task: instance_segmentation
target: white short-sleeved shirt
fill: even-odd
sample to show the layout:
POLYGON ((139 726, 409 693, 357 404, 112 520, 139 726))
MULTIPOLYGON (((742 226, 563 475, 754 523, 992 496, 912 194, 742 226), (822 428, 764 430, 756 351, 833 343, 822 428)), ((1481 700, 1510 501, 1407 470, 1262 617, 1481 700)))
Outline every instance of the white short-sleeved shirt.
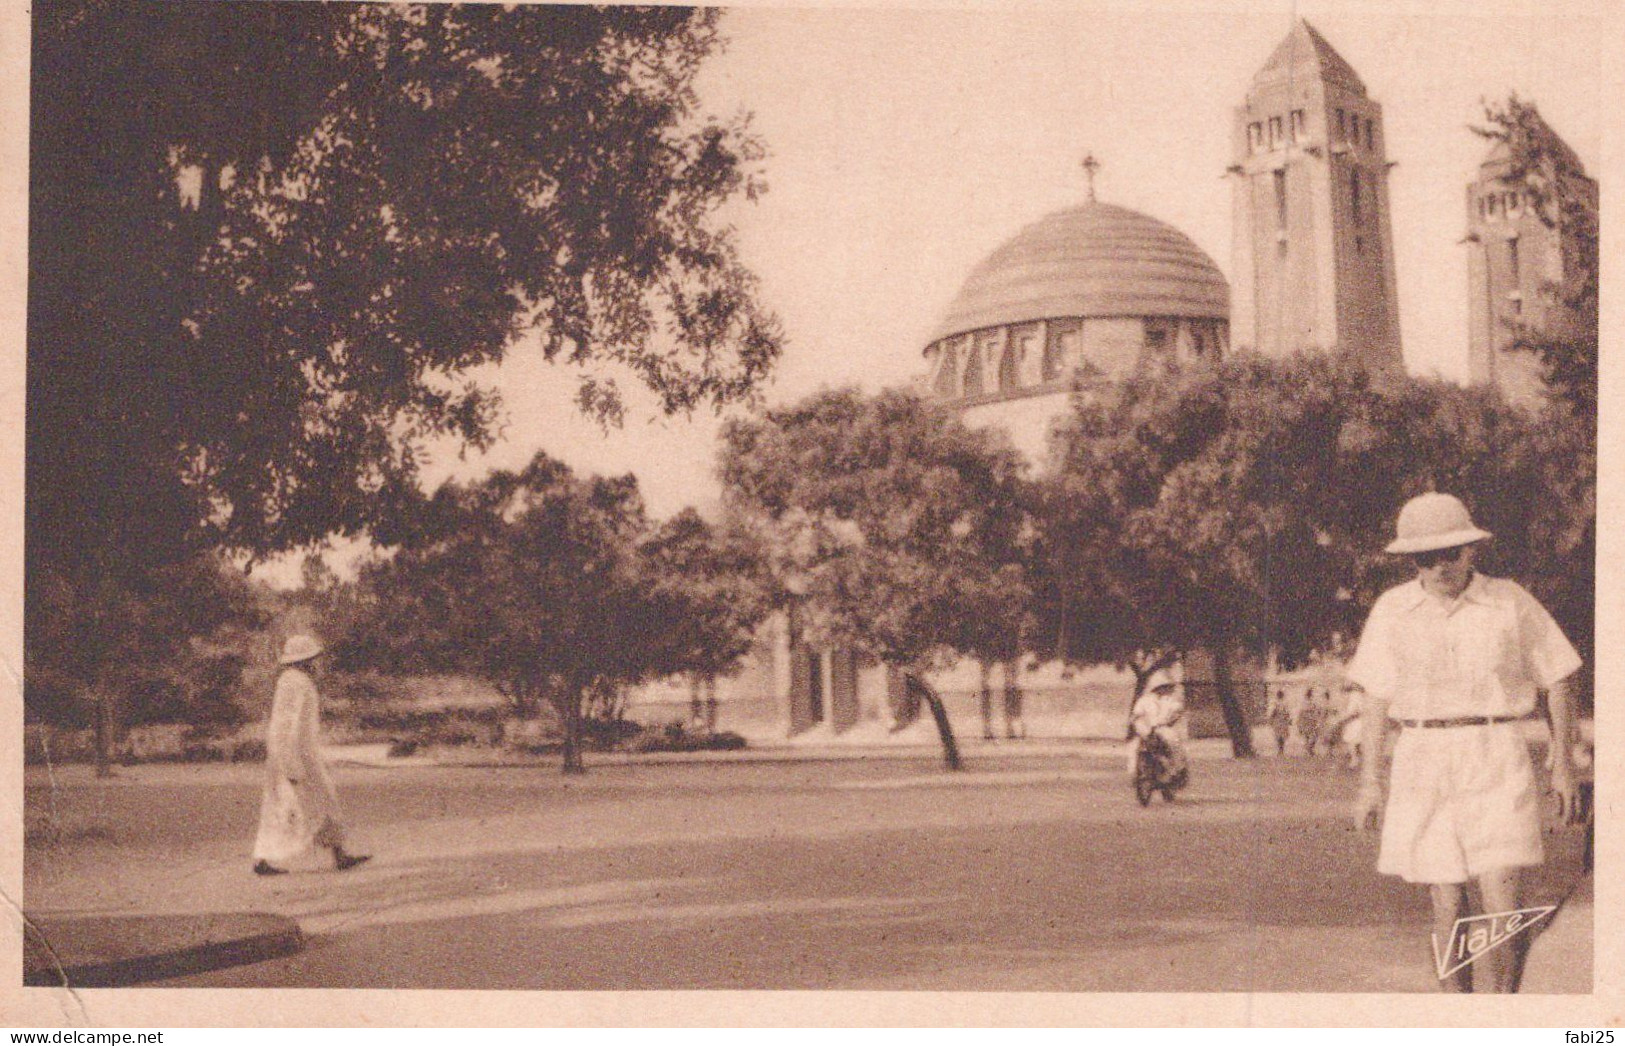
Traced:
POLYGON ((1467 589, 1451 604, 1423 590, 1420 578, 1386 591, 1375 603, 1346 676, 1370 693, 1389 700, 1389 716, 1396 719, 1422 719, 1480 715, 1519 716, 1533 712, 1537 689, 1551 687, 1581 667, 1581 658, 1546 609, 1516 582, 1475 574, 1467 589))

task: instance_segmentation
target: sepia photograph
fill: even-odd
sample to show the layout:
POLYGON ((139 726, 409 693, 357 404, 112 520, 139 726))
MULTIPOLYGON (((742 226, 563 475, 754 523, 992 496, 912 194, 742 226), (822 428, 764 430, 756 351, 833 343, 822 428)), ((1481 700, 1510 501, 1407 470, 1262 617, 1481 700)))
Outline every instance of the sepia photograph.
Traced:
POLYGON ((1620 80, 1612 5, 1297 3, 791 7, 149 0, 39 0, 7 20, 27 71, 15 94, 14 318, 17 599, 6 759, 15 761, 14 1000, 65 1025, 394 1023, 438 1005, 410 990, 505 991, 563 1023, 753 1023, 724 993, 813 993, 800 1024, 847 1024, 846 998, 900 1000, 873 1023, 981 1023, 1267 1024, 1593 1020, 1602 1009, 1492 1010, 1441 993, 1597 998, 1618 990, 1609 920, 1595 916, 1597 700, 1613 653, 1598 638, 1601 190, 1620 80), (389 989, 315 1010, 263 989, 389 989), (580 993, 631 993, 625 1009, 569 1010, 580 993))

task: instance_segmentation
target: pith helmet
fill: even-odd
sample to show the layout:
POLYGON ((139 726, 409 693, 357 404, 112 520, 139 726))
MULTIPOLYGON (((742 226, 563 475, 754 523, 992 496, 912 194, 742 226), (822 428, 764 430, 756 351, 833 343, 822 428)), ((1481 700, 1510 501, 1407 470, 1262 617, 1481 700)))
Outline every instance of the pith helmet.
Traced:
POLYGON ((1413 498, 1400 509, 1396 525, 1396 539, 1385 548, 1390 554, 1412 554, 1438 550, 1474 543, 1492 537, 1491 533, 1475 526, 1465 505, 1453 495, 1431 492, 1413 498))
POLYGON ((308 635, 299 634, 289 637, 285 643, 279 659, 280 663, 285 665, 299 663, 315 657, 323 653, 323 648, 317 640, 308 635))

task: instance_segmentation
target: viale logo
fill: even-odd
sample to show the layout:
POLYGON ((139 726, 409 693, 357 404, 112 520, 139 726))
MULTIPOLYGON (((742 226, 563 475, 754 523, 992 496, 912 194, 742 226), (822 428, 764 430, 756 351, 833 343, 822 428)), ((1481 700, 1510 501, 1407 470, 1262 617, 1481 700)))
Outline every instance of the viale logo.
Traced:
POLYGON ((1436 934, 1433 940, 1439 979, 1444 979, 1527 930, 1556 911, 1555 905, 1460 918, 1455 921, 1448 941, 1442 951, 1436 934))

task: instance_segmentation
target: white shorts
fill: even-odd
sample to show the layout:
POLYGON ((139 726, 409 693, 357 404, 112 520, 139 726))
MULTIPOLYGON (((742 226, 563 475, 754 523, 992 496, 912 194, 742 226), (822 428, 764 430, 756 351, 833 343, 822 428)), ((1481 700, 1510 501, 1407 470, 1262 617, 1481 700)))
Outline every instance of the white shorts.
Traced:
POLYGON ((1484 726, 1404 729, 1396 745, 1377 870, 1419 883, 1461 883, 1495 869, 1536 865, 1544 860, 1540 822, 1539 795, 1526 742, 1516 723, 1484 726))

